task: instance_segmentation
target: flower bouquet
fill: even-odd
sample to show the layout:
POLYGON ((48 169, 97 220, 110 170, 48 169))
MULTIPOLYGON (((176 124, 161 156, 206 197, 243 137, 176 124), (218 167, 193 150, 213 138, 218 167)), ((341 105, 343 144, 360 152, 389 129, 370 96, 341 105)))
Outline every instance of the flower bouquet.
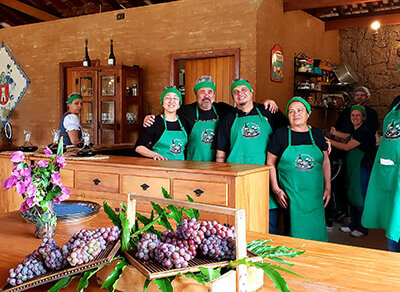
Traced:
POLYGON ((15 186, 16 192, 24 199, 19 211, 23 212, 23 216, 35 223, 36 227, 35 236, 39 238, 54 236, 54 233, 57 219, 53 207, 54 201, 59 203, 69 198, 70 190, 61 184, 60 169, 64 168, 66 164, 65 156, 63 156, 63 142, 61 137, 56 156, 47 147, 43 152, 50 157, 50 161, 41 160, 31 166, 21 150, 11 153, 11 160, 14 166, 10 177, 3 182, 3 188, 9 189, 15 186))

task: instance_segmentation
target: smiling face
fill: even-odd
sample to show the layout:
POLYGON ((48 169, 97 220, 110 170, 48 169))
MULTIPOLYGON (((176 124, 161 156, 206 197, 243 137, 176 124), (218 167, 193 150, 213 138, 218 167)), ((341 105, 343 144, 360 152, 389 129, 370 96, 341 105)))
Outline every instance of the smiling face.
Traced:
POLYGON ((180 105, 180 99, 178 95, 172 92, 170 92, 166 94, 163 99, 163 105, 164 111, 172 113, 177 111, 179 109, 180 105))
POLYGON ((309 115, 304 104, 300 102, 296 101, 294 101, 289 105, 288 114, 289 121, 291 126, 294 127, 299 127, 304 126, 308 123, 307 122, 309 115))
POLYGON ((215 93, 213 89, 211 88, 201 88, 197 91, 196 95, 197 101, 198 106, 203 110, 208 110, 212 108, 212 103, 214 102, 215 98, 215 93))
POLYGON ((238 85, 240 86, 236 86, 232 91, 233 98, 235 102, 239 109, 243 107, 252 102, 253 95, 249 88, 247 86, 243 85, 238 85))
POLYGON ((82 106, 82 99, 78 98, 74 100, 69 104, 68 105, 68 111, 69 113, 78 115, 80 113, 82 106))
POLYGON ((363 122, 363 115, 361 111, 357 110, 353 110, 351 113, 351 121, 355 127, 356 127, 360 126, 363 122))
POLYGON ((366 93, 358 91, 356 93, 355 91, 354 97, 354 101, 356 104, 364 106, 368 97, 366 93))

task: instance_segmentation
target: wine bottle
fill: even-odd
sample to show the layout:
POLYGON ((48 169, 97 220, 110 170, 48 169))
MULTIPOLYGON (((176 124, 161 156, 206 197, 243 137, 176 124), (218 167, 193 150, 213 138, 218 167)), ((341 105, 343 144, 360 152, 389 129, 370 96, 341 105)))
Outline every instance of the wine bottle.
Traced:
POLYGON ((88 39, 85 39, 85 57, 83 61, 83 67, 90 67, 91 65, 91 61, 89 57, 88 50, 88 39))
POLYGON ((113 41, 111 38, 110 43, 110 54, 108 60, 108 65, 111 66, 115 66, 116 64, 116 59, 113 52, 113 41))

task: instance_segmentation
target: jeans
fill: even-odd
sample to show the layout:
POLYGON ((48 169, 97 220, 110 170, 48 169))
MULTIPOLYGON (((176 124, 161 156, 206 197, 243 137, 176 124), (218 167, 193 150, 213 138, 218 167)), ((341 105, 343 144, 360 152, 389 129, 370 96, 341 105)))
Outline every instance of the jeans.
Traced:
MULTIPOLYGON (((363 212, 364 206, 350 206, 350 214, 351 222, 349 226, 348 227, 352 230, 356 229, 357 230, 367 235, 368 233, 368 229, 362 226, 361 223, 361 219, 363 212)), ((360 168, 360 181, 363 200, 365 200, 369 179, 370 177, 371 171, 364 168, 360 168)))
POLYGON ((388 238, 387 239, 388 250, 394 252, 400 252, 400 240, 397 242, 395 242, 395 241, 388 238))
POLYGON ((269 233, 272 234, 278 234, 278 218, 279 214, 278 210, 280 210, 277 208, 273 208, 275 209, 269 209, 269 233))

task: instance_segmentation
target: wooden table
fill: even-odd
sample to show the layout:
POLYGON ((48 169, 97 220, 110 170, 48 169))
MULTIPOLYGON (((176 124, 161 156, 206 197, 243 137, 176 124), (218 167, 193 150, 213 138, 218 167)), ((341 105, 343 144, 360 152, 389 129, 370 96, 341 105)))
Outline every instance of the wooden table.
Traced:
MULTIPOLYGON (((268 235, 273 240, 271 245, 285 245, 289 247, 297 247, 305 244, 304 249, 306 253, 294 259, 288 259, 289 262, 296 263, 290 269, 310 279, 312 283, 285 273, 283 275, 292 291, 399 291, 400 283, 400 254, 383 251, 305 240, 273 235, 268 235)), ((19 212, 12 212, 0 215, 0 283, 1 287, 5 286, 9 268, 17 266, 26 255, 38 247, 40 240, 34 238, 33 224, 27 222, 20 216, 19 212)), ((89 220, 76 224, 58 224, 56 231, 55 239, 59 245, 63 245, 73 233, 83 228, 92 229, 98 226, 112 225, 104 213, 100 213, 89 220)), ((265 283, 262 291, 276 291, 269 277, 265 277, 265 283)), ((264 239, 263 234, 252 233, 247 236, 248 241, 256 239, 264 239)), ((74 279, 69 288, 60 291, 76 291, 78 281, 74 279)), ((91 281, 90 287, 86 291, 100 291, 95 281, 91 281)), ((51 285, 46 285, 29 291, 46 291, 51 285)))

